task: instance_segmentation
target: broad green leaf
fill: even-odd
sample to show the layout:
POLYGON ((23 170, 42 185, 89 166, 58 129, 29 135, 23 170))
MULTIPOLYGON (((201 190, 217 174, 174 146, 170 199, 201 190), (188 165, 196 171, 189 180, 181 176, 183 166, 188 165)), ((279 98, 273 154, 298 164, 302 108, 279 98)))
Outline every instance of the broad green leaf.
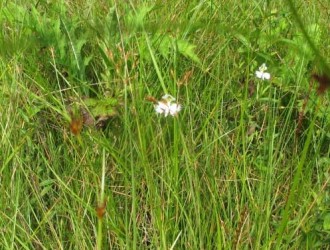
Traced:
POLYGON ((182 39, 176 41, 177 43, 178 50, 181 54, 195 62, 199 64, 201 63, 200 60, 194 50, 196 46, 184 40, 180 40, 182 39))
POLYGON ((83 101, 85 102, 85 103, 94 117, 101 116, 113 116, 117 115, 117 110, 116 108, 118 104, 118 100, 114 98, 99 99, 89 98, 83 101))

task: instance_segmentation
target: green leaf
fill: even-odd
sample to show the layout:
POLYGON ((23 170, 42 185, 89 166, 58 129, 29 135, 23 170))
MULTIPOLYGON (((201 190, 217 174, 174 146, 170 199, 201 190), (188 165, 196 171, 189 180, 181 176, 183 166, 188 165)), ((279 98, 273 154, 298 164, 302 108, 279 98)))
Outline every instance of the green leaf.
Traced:
POLYGON ((194 51, 194 50, 196 46, 184 40, 179 39, 179 40, 176 41, 177 43, 178 50, 181 54, 195 62, 199 64, 201 63, 200 60, 197 55, 194 51))
POLYGON ((324 230, 330 230, 330 213, 327 213, 324 218, 323 225, 324 230))
POLYGON ((158 49, 160 53, 163 57, 168 58, 168 56, 171 50, 171 40, 169 36, 165 35, 165 36, 161 38, 161 41, 159 46, 158 49))
POLYGON ((140 29, 144 26, 144 20, 149 12, 154 8, 153 4, 152 6, 143 5, 134 11, 130 11, 127 15, 126 17, 127 25, 129 28, 130 26, 132 30, 130 31, 134 31, 140 29))
POLYGON ((89 99, 84 100, 85 103, 94 117, 103 116, 109 116, 109 117, 118 115, 117 114, 117 110, 116 108, 118 104, 118 100, 114 98, 97 99, 91 98, 87 98, 89 99))

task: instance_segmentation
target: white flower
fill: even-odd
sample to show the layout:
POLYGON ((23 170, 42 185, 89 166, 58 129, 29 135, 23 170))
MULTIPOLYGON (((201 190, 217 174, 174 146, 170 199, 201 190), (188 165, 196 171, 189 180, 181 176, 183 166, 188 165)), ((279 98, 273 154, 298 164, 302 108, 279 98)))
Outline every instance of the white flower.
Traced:
POLYGON ((264 80, 266 79, 267 80, 271 79, 270 78, 270 73, 264 71, 268 70, 267 69, 267 67, 265 63, 263 63, 259 68, 258 72, 257 70, 256 73, 256 77, 261 79, 264 80))
POLYGON ((155 109, 156 113, 163 114, 164 114, 165 117, 168 116, 169 112, 170 112, 168 104, 169 103, 165 103, 161 101, 160 101, 156 104, 155 105, 155 109))
POLYGON ((156 113, 160 114, 164 114, 165 118, 166 117, 170 114, 172 116, 176 116, 178 113, 182 108, 183 107, 179 104, 174 102, 175 100, 176 99, 172 96, 168 94, 167 94, 163 96, 161 100, 156 103, 154 105, 156 113))
POLYGON ((181 109, 182 109, 182 106, 180 104, 174 103, 170 105, 169 110, 169 111, 172 116, 176 116, 181 109))

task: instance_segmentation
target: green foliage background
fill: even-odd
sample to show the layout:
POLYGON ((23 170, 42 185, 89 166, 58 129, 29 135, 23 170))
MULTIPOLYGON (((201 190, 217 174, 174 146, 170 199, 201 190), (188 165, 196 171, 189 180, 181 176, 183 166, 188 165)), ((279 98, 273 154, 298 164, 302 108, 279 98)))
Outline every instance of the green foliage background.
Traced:
POLYGON ((0 2, 0 118, 1 143, 0 152, 0 242, 4 249, 252 249, 320 249, 328 247, 330 241, 329 168, 330 136, 329 91, 321 96, 316 94, 317 84, 311 80, 311 73, 327 73, 329 53, 329 4, 318 1, 294 1, 294 12, 290 6, 291 1, 151 1, 56 0, 18 1, 0 2), (166 92, 174 95, 184 108, 177 117, 162 117, 155 114, 152 104, 145 99, 148 95, 160 99, 166 92), (102 120, 101 126, 84 126, 79 136, 70 132, 70 106, 86 109, 98 121, 102 120), (269 82, 255 78, 255 71, 265 62, 272 77, 269 82), (106 201, 105 214, 97 217, 97 207, 101 209, 106 201), (307 42, 305 30, 317 51, 307 42), (304 30, 296 24, 301 19, 304 30))

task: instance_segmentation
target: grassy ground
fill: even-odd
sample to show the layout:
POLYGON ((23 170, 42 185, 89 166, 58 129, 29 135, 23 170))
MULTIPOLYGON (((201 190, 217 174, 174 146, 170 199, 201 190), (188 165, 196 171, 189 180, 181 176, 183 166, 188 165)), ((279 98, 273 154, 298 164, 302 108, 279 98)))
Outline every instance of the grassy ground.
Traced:
POLYGON ((312 249, 326 249, 330 243, 329 145, 330 141, 329 91, 321 94, 316 91, 318 85, 311 80, 311 74, 328 72, 329 44, 329 4, 314 0, 310 1, 296 0, 292 9, 289 1, 165 1, 122 1, 86 0, 22 1, 1 1, 0 14, 2 28, 0 43, 0 128, 1 134, 0 163, 0 243, 3 249, 312 249), (159 99, 166 93, 172 94, 183 107, 176 117, 164 117, 155 113, 150 97, 159 99), (254 75, 262 63, 267 64, 271 79, 262 81, 254 75))

